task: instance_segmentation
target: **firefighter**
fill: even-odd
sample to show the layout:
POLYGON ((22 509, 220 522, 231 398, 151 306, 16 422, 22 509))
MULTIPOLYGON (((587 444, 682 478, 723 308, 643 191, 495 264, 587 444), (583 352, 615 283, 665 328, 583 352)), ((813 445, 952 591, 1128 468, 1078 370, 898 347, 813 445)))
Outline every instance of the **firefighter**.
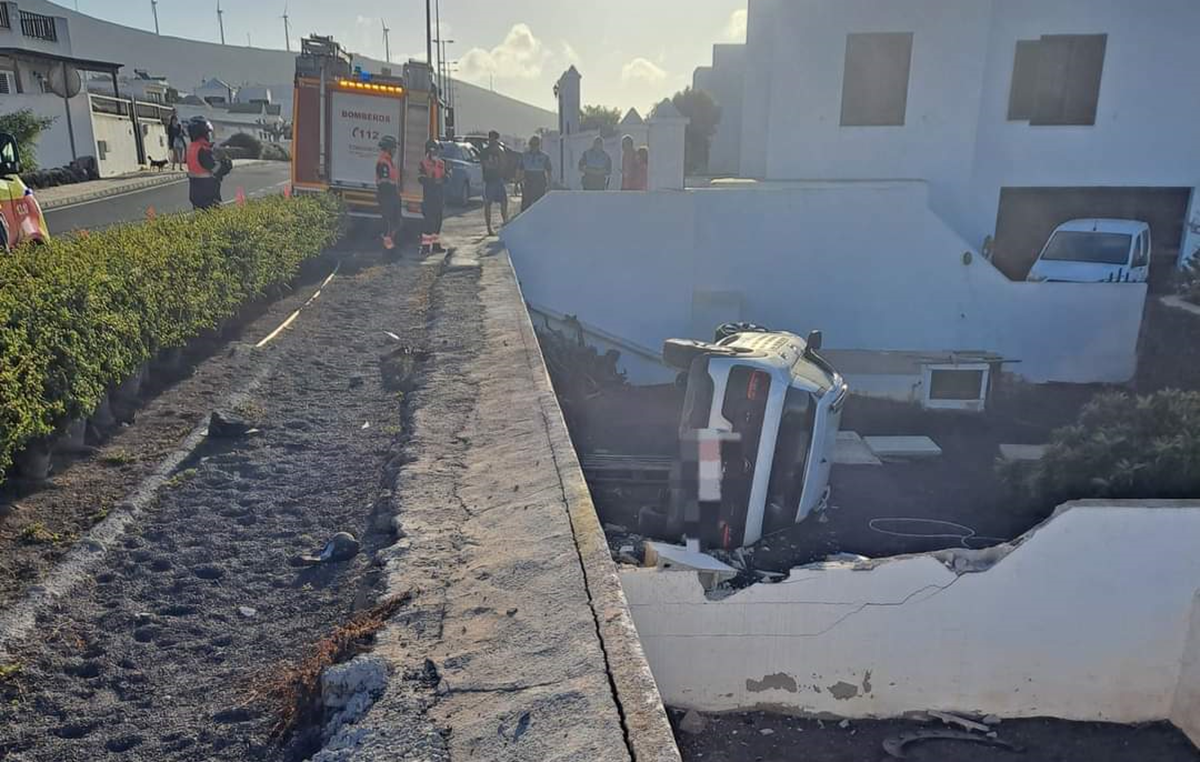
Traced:
POLYGON ((227 157, 217 158, 212 146, 213 128, 210 122, 203 116, 196 116, 188 122, 188 134, 191 141, 187 149, 186 160, 189 183, 189 198, 195 210, 202 210, 221 206, 221 185, 223 178, 232 170, 232 163, 227 157))
POLYGON ((422 208, 425 221, 424 233, 422 237, 422 253, 444 253, 445 249, 440 245, 440 235, 444 212, 445 198, 446 164, 440 157, 441 150, 438 141, 430 139, 425 146, 426 154, 420 165, 419 178, 424 190, 422 208))
POLYGON ((384 248, 390 252, 395 246, 395 238, 401 224, 402 208, 400 192, 400 177, 394 159, 394 155, 398 147, 398 140, 391 136, 385 136, 379 141, 380 154, 376 165, 377 199, 385 229, 383 237, 384 248))

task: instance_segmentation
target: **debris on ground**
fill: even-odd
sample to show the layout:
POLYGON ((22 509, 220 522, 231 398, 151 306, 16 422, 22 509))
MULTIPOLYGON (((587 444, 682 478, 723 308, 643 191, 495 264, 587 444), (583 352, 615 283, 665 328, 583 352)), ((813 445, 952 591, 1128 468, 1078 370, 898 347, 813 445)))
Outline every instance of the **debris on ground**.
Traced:
POLYGON ((948 725, 957 725, 971 731, 986 733, 992 729, 986 724, 973 721, 957 715, 945 712, 931 710, 927 713, 932 717, 937 719, 948 725))
POLYGON ((328 742, 343 726, 357 723, 384 692, 388 681, 388 668, 386 660, 381 657, 372 655, 360 655, 348 662, 331 666, 325 669, 321 676, 321 700, 327 719, 322 732, 324 741, 328 742))
POLYGON ((704 732, 707 723, 704 716, 694 710, 688 710, 679 722, 679 727, 680 731, 694 735, 704 732))
POLYGON ((333 563, 347 561, 357 555, 361 548, 361 544, 352 534, 345 532, 339 532, 333 536, 318 555, 302 555, 297 557, 293 563, 298 566, 313 566, 325 563, 333 563))
POLYGON ((235 439, 259 432, 250 422, 233 416, 214 411, 210 416, 207 434, 209 438, 222 439, 235 439))
POLYGON ((886 739, 883 743, 883 749, 891 757, 897 759, 905 759, 906 747, 914 744, 929 741, 956 741, 980 744, 1008 750, 1014 752, 1023 752, 1022 748, 1003 740, 978 735, 964 731, 944 730, 921 730, 886 739))

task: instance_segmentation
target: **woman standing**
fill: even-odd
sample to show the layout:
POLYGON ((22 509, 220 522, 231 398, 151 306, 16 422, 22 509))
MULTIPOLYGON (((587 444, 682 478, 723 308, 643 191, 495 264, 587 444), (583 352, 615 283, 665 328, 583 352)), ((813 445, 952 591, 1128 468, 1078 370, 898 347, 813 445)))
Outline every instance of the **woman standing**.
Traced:
POLYGON ((186 151, 187 147, 183 129, 177 115, 172 113, 167 130, 167 135, 170 154, 171 170, 182 169, 186 163, 186 151))

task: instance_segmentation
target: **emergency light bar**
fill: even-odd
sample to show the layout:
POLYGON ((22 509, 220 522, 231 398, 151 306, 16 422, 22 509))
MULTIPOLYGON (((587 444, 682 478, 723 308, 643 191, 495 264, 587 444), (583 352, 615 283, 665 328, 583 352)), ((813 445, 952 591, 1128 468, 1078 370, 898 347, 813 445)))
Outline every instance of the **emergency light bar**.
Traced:
POLYGON ((404 88, 399 86, 385 85, 349 79, 337 79, 337 86, 343 89, 360 91, 365 92, 372 92, 387 93, 396 95, 400 95, 404 93, 404 88))

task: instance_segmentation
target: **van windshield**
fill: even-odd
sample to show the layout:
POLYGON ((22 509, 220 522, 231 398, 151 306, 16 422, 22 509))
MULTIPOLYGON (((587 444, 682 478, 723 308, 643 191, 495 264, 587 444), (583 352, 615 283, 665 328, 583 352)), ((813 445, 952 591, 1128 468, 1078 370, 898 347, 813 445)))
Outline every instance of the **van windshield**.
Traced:
POLYGON ((1057 231, 1047 245, 1041 259, 1047 261, 1068 261, 1120 265, 1127 264, 1131 248, 1132 236, 1127 234, 1093 232, 1082 231, 1057 231))

